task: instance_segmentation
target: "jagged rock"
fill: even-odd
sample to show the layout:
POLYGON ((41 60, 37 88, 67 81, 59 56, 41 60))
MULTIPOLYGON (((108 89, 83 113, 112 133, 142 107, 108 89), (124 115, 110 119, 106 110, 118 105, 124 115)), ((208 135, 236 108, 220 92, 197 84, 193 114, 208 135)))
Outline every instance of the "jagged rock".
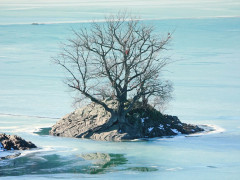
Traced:
MULTIPOLYGON (((92 130, 103 125, 108 121, 111 115, 109 112, 105 111, 105 109, 101 106, 95 103, 92 103, 71 113, 65 116, 53 126, 50 132, 50 134, 58 136, 71 137, 78 137, 76 138, 85 137, 89 131, 94 131, 92 130)), ((117 105, 115 101, 110 101, 108 105, 112 108, 116 108, 117 105)))
MULTIPOLYGON (((189 134, 198 132, 204 130, 195 125, 191 125, 181 122, 176 116, 164 115, 152 107, 150 106, 143 108, 137 105, 128 113, 127 117, 128 123, 124 127, 120 127, 117 123, 112 124, 106 128, 101 128, 108 123, 110 118, 111 118, 111 114, 108 112, 101 106, 95 103, 92 103, 71 113, 66 115, 53 126, 50 132, 51 135, 69 137, 84 138, 88 138, 96 140, 115 141, 129 140, 133 139, 144 138, 149 138, 167 136, 171 136, 179 134, 189 134)), ((107 103, 109 107, 113 108, 117 108, 117 102, 113 100, 109 100, 104 103, 107 103)))
POLYGON ((26 141, 20 137, 15 135, 12 135, 0 134, 0 145, 2 149, 7 150, 24 150, 32 148, 36 148, 36 145, 29 141, 26 141))

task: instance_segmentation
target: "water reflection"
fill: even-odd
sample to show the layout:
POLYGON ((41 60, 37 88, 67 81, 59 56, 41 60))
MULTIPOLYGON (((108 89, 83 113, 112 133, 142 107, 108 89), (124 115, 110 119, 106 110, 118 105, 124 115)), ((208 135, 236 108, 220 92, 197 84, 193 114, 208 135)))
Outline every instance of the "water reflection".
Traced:
POLYGON ((147 172, 158 171, 158 169, 153 167, 130 167, 125 170, 128 170, 132 171, 147 172))
POLYGON ((57 154, 45 154, 33 153, 28 155, 20 157, 15 159, 0 161, 0 176, 10 176, 8 175, 14 176, 32 174, 48 174, 69 173, 92 174, 100 174, 113 171, 121 170, 121 166, 119 169, 114 169, 119 166, 126 164, 128 160, 124 156, 123 154, 118 154, 96 153, 84 154, 80 155, 68 156, 61 156, 57 154))
POLYGON ((88 168, 88 173, 93 174, 105 173, 111 171, 117 171, 117 169, 114 169, 115 167, 126 164, 127 163, 127 159, 125 158, 123 154, 116 154, 98 153, 91 153, 89 154, 85 154, 81 155, 82 158, 86 160, 90 160, 92 162, 93 166, 89 169, 88 168))

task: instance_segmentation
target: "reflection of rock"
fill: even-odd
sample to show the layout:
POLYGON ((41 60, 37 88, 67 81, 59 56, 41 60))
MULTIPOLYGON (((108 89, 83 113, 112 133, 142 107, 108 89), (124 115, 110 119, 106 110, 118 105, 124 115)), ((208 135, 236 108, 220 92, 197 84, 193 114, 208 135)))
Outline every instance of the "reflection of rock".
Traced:
POLYGON ((129 167, 131 168, 127 168, 126 170, 137 171, 143 172, 147 172, 158 171, 158 169, 153 167, 129 167))
MULTIPOLYGON (((81 155, 81 158, 78 157, 77 159, 75 155, 64 155, 62 156, 58 154, 49 154, 45 152, 37 151, 38 152, 29 153, 25 156, 21 156, 13 160, 9 161, 5 163, 1 163, 0 159, 0 180, 2 176, 20 176, 32 174, 38 175, 47 174, 62 174, 66 173, 75 174, 79 174, 81 178, 83 174, 100 174, 112 172, 117 170, 121 171, 125 169, 123 165, 127 164, 127 160, 123 154, 117 154, 95 153, 81 155), (98 160, 99 164, 95 164, 98 160), (85 156, 86 160, 83 158, 85 156)), ((8 154, 9 156, 11 152, 9 150, 8 154)))
MULTIPOLYGON (((164 115, 149 105, 143 108, 137 104, 127 115, 128 122, 124 126, 120 126, 117 121, 114 123, 110 121, 111 114, 105 111, 104 107, 94 103, 92 103, 71 113, 65 116, 55 124, 52 128, 50 132, 51 135, 68 137, 85 138, 89 138, 97 140, 117 141, 144 138, 149 138, 167 136, 171 136, 179 134, 190 134, 198 132, 204 130, 197 126, 184 123, 181 122, 176 116, 164 115)), ((113 100, 106 100, 105 103, 111 108, 116 109, 117 105, 117 102, 113 100)))
POLYGON ((96 164, 105 164, 111 160, 110 156, 108 155, 110 154, 104 153, 91 153, 87 154, 82 154, 81 157, 86 160, 92 160, 96 161, 92 163, 96 164))
POLYGON ((20 137, 15 135, 12 135, 0 134, 0 144, 2 145, 2 149, 5 150, 24 150, 34 148, 36 148, 36 145, 29 141, 26 141, 20 137))
POLYGON ((123 165, 127 163, 127 159, 125 158, 123 154, 116 154, 98 153, 89 153, 87 154, 81 154, 83 155, 79 156, 88 161, 91 161, 93 165, 95 166, 87 168, 89 169, 88 173, 92 174, 96 174, 103 173, 110 169, 111 168, 121 165, 123 165))

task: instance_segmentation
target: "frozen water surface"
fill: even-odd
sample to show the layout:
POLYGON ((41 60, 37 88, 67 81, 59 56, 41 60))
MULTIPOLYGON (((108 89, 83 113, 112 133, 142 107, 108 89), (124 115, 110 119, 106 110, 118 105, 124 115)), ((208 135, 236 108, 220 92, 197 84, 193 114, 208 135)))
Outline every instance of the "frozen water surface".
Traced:
POLYGON ((7 179, 33 179, 71 179, 82 178, 105 179, 201 179, 238 179, 240 174, 240 92, 240 20, 239 16, 240 4, 238 0, 226 1, 222 0, 216 1, 176 1, 136 1, 77 1, 73 0, 69 1, 35 1, 25 0, 13 1, 0 1, 0 132, 18 135, 35 143, 40 149, 22 152, 20 157, 10 160, 0 161, 0 179, 7 179), (58 53, 60 42, 71 36, 70 28, 76 28, 83 25, 88 26, 88 21, 92 19, 102 20, 105 13, 113 13, 122 8, 133 9, 134 13, 142 16, 146 23, 154 24, 157 31, 165 33, 175 30, 168 54, 176 62, 170 65, 164 75, 174 83, 174 99, 171 103, 166 113, 178 116, 184 122, 203 125, 208 124, 217 130, 207 134, 199 134, 188 136, 180 135, 174 138, 155 138, 149 141, 140 141, 116 143, 112 142, 100 142, 89 140, 54 137, 46 135, 32 133, 42 128, 47 128, 53 125, 61 116, 73 111, 71 94, 61 81, 66 75, 51 62, 51 57, 58 53), (44 23, 41 25, 30 25, 33 23, 44 23))

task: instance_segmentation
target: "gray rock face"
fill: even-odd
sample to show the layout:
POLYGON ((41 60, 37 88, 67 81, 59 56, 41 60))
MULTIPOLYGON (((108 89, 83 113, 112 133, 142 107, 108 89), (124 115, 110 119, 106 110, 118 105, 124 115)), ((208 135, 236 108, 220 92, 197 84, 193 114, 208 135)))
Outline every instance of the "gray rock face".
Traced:
POLYGON ((3 150, 28 150, 26 149, 36 148, 36 145, 29 141, 26 141, 20 137, 15 135, 12 135, 0 134, 0 148, 3 150))
MULTIPOLYGON (((105 109, 101 106, 97 104, 93 103, 90 104, 71 113, 65 116, 53 126, 50 132, 50 134, 58 136, 71 137, 85 137, 89 132, 93 131, 104 124, 110 119, 111 115, 109 112, 105 111, 105 109)), ((114 107, 116 106, 116 102, 112 101, 108 103, 110 107, 114 107)))
MULTIPOLYGON (((120 128, 117 123, 111 124, 110 126, 106 126, 110 120, 111 114, 105 110, 102 106, 92 103, 71 113, 66 115, 55 124, 52 128, 50 132, 51 135, 67 137, 84 138, 88 138, 96 140, 109 141, 118 141, 135 139, 142 138, 148 138, 166 136, 170 136, 180 134, 189 134, 198 132, 204 130, 196 126, 183 123, 175 116, 163 115, 152 107, 147 109, 135 108, 127 115, 128 122, 124 128, 120 128), (101 127, 105 126, 105 128, 101 127)), ((105 101, 111 108, 117 108, 117 102, 113 100, 105 101)))

